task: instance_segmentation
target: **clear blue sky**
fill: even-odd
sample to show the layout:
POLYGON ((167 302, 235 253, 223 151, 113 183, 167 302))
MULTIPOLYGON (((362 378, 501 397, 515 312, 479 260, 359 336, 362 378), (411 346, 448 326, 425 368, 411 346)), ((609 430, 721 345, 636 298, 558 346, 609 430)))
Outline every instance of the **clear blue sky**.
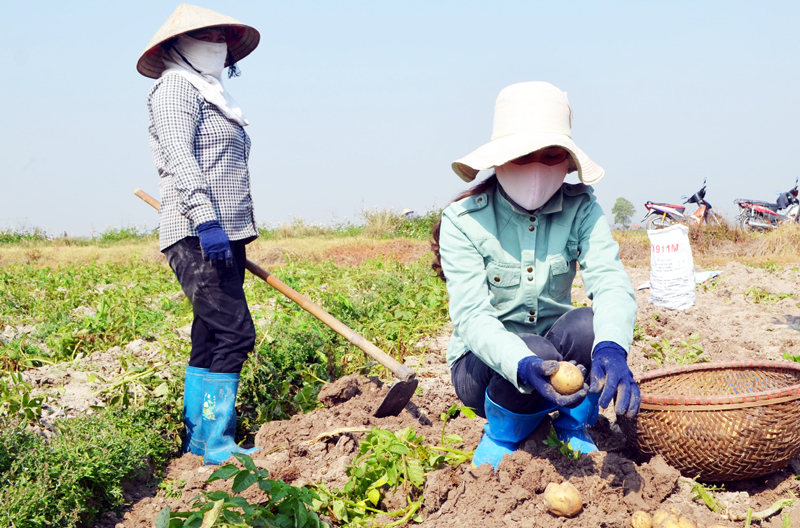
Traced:
MULTIPOLYGON (((197 3, 255 26, 263 36, 259 48, 241 63, 242 77, 225 82, 250 120, 252 182, 257 220, 272 225, 298 217, 315 222, 358 221, 361 208, 426 210, 443 206, 467 186, 450 170, 450 163, 489 140, 495 96, 503 87, 519 81, 546 80, 568 92, 574 115, 573 138, 607 173, 594 189, 608 216, 617 197, 625 197, 636 205, 635 222, 643 218, 645 200, 675 201, 698 190, 705 176, 708 180, 707 200, 731 218, 738 196, 774 200, 776 191, 790 189, 800 171, 796 164, 800 117, 800 2, 794 1, 458 1, 208 1, 197 3)), ((84 236, 110 227, 157 226, 155 213, 131 193, 138 186, 157 196, 157 177, 147 143, 146 96, 152 81, 137 74, 134 64, 151 38, 179 3, 160 1, 4 1, 0 7, 6 39, 0 51, 0 66, 8 74, 0 89, 3 98, 0 138, 0 228, 40 227, 51 233, 84 236)))

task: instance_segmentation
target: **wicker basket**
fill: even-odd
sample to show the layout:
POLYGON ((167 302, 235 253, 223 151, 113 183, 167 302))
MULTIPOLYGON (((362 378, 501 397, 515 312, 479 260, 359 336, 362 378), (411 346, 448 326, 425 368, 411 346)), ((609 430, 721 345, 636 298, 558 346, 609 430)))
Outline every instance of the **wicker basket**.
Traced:
POLYGON ((743 361, 706 363, 652 371, 636 376, 643 398, 640 412, 634 420, 619 416, 619 425, 630 443, 644 456, 659 454, 684 476, 712 482, 732 481, 756 477, 779 470, 800 454, 800 364, 786 361, 743 361))

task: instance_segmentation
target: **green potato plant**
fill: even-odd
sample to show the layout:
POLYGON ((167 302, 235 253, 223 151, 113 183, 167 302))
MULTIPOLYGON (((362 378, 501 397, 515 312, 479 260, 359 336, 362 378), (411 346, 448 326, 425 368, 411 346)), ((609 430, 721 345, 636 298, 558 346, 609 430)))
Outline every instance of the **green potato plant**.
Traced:
POLYGON ((156 528, 205 528, 243 526, 247 527, 312 528, 328 527, 311 508, 312 500, 319 498, 315 492, 304 487, 293 487, 280 480, 270 480, 267 469, 257 469, 250 456, 234 453, 233 456, 245 467, 241 469, 232 463, 221 466, 210 475, 207 482, 233 479, 232 488, 233 495, 223 491, 203 492, 192 500, 192 510, 185 512, 171 512, 168 506, 161 510, 156 520, 156 528), (255 484, 266 496, 266 500, 253 504, 239 495, 255 484))

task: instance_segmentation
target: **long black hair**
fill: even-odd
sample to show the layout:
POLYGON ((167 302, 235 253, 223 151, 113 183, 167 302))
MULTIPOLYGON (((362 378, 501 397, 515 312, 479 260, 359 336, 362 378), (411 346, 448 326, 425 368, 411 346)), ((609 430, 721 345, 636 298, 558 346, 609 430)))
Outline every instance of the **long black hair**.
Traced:
MULTIPOLYGON (((431 249, 434 254, 433 261, 431 267, 439 278, 444 281, 446 280, 441 264, 440 248, 439 241, 440 235, 441 219, 432 227, 432 234, 431 249)), ((495 188, 497 184, 497 178, 495 174, 492 175, 465 191, 456 196, 453 202, 461 200, 468 197, 484 193, 495 188)))

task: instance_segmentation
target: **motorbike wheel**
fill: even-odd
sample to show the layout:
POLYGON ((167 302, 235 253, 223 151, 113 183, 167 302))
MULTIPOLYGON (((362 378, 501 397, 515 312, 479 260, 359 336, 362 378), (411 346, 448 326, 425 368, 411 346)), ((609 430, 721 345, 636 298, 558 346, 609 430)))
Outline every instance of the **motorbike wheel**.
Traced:
POLYGON ((645 225, 647 230, 655 230, 665 228, 670 226, 674 224, 674 222, 671 218, 667 217, 662 218, 660 215, 651 215, 648 219, 645 225))
POLYGON ((738 220, 738 227, 745 232, 750 233, 758 233, 763 232, 763 228, 756 226, 751 225, 750 222, 751 219, 748 217, 740 217, 738 220))

